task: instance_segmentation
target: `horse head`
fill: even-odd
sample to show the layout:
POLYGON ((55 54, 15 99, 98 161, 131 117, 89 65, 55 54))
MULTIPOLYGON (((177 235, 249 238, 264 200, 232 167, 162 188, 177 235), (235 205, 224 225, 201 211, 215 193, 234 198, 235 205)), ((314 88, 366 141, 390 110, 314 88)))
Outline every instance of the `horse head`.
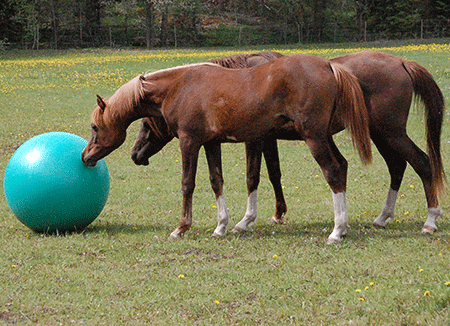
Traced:
POLYGON ((90 166, 95 166, 98 160, 102 159, 124 143, 126 136, 126 131, 128 127, 133 121, 146 116, 161 116, 160 110, 162 99, 159 83, 146 81, 146 77, 141 75, 134 78, 122 86, 114 93, 112 97, 106 100, 97 95, 97 106, 93 112, 91 118, 92 135, 88 144, 82 153, 82 159, 85 165, 90 166))
POLYGON ((127 126, 122 127, 110 117, 109 110, 108 101, 103 99, 97 94, 97 103, 98 105, 93 112, 91 118, 91 138, 82 153, 82 161, 87 166, 95 166, 98 161, 106 156, 121 145, 122 145, 126 137, 126 130, 127 126))
POLYGON ((131 151, 131 157, 136 165, 149 165, 149 158, 160 151, 166 144, 172 140, 174 136, 170 132, 167 124, 164 118, 162 117, 148 117, 143 119, 141 123, 139 133, 135 143, 131 151))

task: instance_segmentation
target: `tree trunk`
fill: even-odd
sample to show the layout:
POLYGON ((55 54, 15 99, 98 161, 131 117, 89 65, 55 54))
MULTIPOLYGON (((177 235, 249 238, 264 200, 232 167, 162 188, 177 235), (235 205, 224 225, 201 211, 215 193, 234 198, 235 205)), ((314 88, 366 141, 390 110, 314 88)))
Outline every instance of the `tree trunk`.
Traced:
POLYGON ((167 47, 167 43, 168 25, 168 18, 169 6, 168 4, 164 4, 164 7, 162 12, 161 25, 161 43, 162 47, 167 47))
POLYGON ((153 1, 151 0, 147 2, 146 9, 146 47, 148 48, 152 48, 153 46, 154 37, 153 28, 153 1))

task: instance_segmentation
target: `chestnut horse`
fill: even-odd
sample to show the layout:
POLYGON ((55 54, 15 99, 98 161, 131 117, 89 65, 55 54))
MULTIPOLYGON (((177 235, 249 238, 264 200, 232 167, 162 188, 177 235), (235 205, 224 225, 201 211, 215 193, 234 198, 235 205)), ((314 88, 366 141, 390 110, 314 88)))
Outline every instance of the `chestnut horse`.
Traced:
MULTIPOLYGON (((370 125, 371 137, 388 166, 391 177, 391 183, 385 203, 380 214, 373 224, 377 227, 385 227, 388 219, 394 217, 395 204, 407 162, 411 165, 422 180, 428 205, 428 218, 421 231, 425 233, 431 233, 437 230, 436 220, 442 213, 437 197, 438 190, 441 190, 445 178, 440 151, 440 137, 444 108, 444 99, 442 93, 430 74, 421 66, 414 62, 405 60, 385 53, 364 51, 332 59, 331 62, 338 62, 348 67, 357 78, 363 90, 367 107, 370 113, 370 125), (406 132, 406 125, 413 95, 424 104, 426 118, 428 155, 419 149, 408 136, 406 132)), ((300 138, 288 123, 273 136, 265 139, 262 151, 265 157, 269 176, 276 195, 276 212, 272 218, 273 223, 283 223, 283 217, 287 209, 281 185, 281 174, 275 136, 279 139, 295 139, 300 138)), ((148 164, 148 158, 156 153, 173 138, 170 133, 163 119, 157 122, 155 118, 147 118, 142 121, 138 137, 132 151, 132 158, 136 164, 148 164)), ((247 182, 249 198, 246 215, 234 228, 233 232, 240 232, 247 229, 249 224, 256 220, 256 190, 259 182, 261 159, 261 146, 255 148, 254 144, 247 144, 247 182)), ((262 53, 237 55, 226 58, 210 60, 231 68, 251 67, 283 56, 275 52, 264 52, 262 53)), ((333 133, 338 132, 344 127, 338 123, 333 125, 333 133)))
POLYGON ((288 122, 293 123, 295 131, 304 139, 314 157, 320 166, 332 191, 335 214, 335 228, 329 238, 333 242, 346 233, 348 222, 346 203, 346 187, 347 163, 334 144, 329 129, 334 115, 340 116, 350 130, 355 145, 364 163, 370 161, 371 155, 368 114, 361 89, 355 77, 342 66, 316 56, 306 55, 294 55, 280 58, 252 68, 244 69, 229 69, 210 63, 188 65, 158 71, 142 76, 138 76, 122 86, 108 99, 97 98, 98 106, 91 116, 92 136, 82 154, 82 159, 86 166, 91 166, 120 146, 126 138, 126 130, 132 121, 145 117, 163 116, 172 134, 179 139, 183 170, 182 183, 183 203, 180 224, 170 235, 171 239, 180 238, 192 225, 192 202, 199 149, 204 146, 210 171, 211 184, 216 196, 220 219, 229 219, 223 194, 220 142, 259 142, 288 122))

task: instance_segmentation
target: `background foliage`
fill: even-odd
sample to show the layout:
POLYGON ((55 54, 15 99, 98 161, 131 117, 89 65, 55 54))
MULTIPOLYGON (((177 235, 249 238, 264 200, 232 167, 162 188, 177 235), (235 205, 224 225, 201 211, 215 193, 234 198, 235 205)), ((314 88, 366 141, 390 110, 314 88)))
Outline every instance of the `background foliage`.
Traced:
POLYGON ((153 47, 220 46, 262 44, 278 44, 320 42, 365 41, 384 39, 449 37, 450 33, 450 3, 441 0, 288 0, 17 0, 5 0, 0 3, 0 43, 5 47, 40 48, 45 47, 54 49, 72 47, 123 46, 127 45, 153 47))

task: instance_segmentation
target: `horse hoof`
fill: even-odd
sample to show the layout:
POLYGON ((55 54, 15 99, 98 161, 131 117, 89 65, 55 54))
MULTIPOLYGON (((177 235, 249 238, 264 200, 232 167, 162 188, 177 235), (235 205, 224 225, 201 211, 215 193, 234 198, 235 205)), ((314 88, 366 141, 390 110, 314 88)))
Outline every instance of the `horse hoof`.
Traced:
POLYGON ((427 225, 424 225, 421 231, 424 234, 433 234, 436 230, 437 232, 437 228, 427 225))
POLYGON ((335 238, 328 238, 326 244, 329 245, 337 244, 337 243, 341 242, 341 241, 340 237, 339 239, 335 238))
POLYGON ((384 228, 382 229, 386 228, 386 224, 383 224, 385 225, 379 223, 373 222, 373 227, 378 228, 384 228))
POLYGON ((243 233, 245 230, 241 229, 243 228, 238 227, 234 227, 232 231, 232 233, 237 234, 243 233))
POLYGON ((173 241, 177 240, 182 239, 182 236, 180 235, 176 235, 170 234, 170 236, 168 238, 169 241, 173 241))
POLYGON ((286 223, 284 219, 282 218, 277 218, 273 217, 270 219, 270 223, 276 225, 285 225, 286 223))
POLYGON ((211 237, 216 238, 221 238, 224 236, 219 234, 215 232, 211 235, 211 237))

